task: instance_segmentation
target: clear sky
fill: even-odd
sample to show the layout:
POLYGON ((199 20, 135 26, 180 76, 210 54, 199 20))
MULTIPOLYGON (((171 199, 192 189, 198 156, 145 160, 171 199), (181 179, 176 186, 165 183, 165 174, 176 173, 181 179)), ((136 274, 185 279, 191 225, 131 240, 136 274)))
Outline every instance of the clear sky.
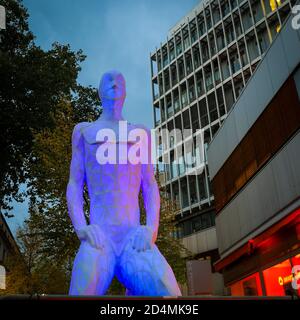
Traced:
MULTIPOLYGON (((87 58, 82 65, 82 70, 79 76, 79 82, 84 85, 98 86, 101 75, 107 70, 116 69, 122 72, 126 79, 127 95, 124 107, 124 116, 129 122, 142 123, 149 127, 153 127, 151 87, 150 58, 150 53, 160 46, 160 42, 166 41, 169 29, 173 27, 176 23, 196 6, 201 0, 23 0, 23 4, 28 10, 30 28, 36 37, 35 42, 45 50, 50 48, 53 42, 57 42, 71 45, 72 50, 82 49, 87 58)), ((25 203, 20 205, 15 205, 14 213, 16 217, 7 220, 14 234, 16 229, 22 222, 27 215, 27 207, 25 203)))

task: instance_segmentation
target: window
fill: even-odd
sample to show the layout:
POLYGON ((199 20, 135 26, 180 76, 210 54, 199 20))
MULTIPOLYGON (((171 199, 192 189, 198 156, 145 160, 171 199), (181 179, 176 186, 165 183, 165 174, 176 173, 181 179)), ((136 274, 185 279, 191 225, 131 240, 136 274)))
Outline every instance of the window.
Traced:
POLYGON ((221 81, 220 73, 219 69, 218 62, 216 59, 213 63, 214 73, 214 80, 216 85, 220 83, 221 81))
POLYGON ((200 125, 199 127, 199 120, 197 104, 194 104, 191 108, 191 116, 192 124, 192 128, 194 132, 199 129, 200 125))
POLYGON ((196 183, 196 179, 194 175, 190 175, 192 176, 189 176, 189 181, 190 197, 191 205, 198 203, 197 190, 196 183))
POLYGON ((176 53, 178 57, 182 52, 182 46, 181 37, 179 36, 177 36, 177 40, 178 39, 176 43, 176 53))
POLYGON ((208 126, 208 117, 206 103, 205 99, 203 99, 199 102, 200 116, 201 128, 204 128, 207 124, 208 126))
POLYGON ((207 199, 208 195, 207 194, 206 182, 205 178, 205 174, 203 173, 198 176, 198 186, 199 190, 200 200, 204 200, 207 199))
POLYGON ((216 53, 216 48, 214 34, 211 32, 209 35, 209 44, 211 55, 212 56, 214 56, 216 53))
POLYGON ((266 28, 261 30, 257 33, 259 44, 261 52, 262 53, 264 53, 268 47, 270 42, 269 41, 268 33, 266 28))
POLYGON ((179 80, 180 79, 181 81, 184 77, 185 76, 184 65, 183 59, 180 59, 178 62, 179 80))
POLYGON ((187 93, 186 88, 183 88, 181 91, 181 102, 183 107, 184 107, 188 104, 187 93))
POLYGON ((174 105, 174 113, 176 113, 180 108, 179 96, 178 89, 175 89, 173 93, 174 105))
POLYGON ((228 13, 229 15, 230 9, 229 5, 228 0, 225 0, 221 2, 221 8, 222 16, 225 17, 228 13))
POLYGON ((243 40, 238 43, 240 56, 242 65, 243 67, 247 65, 248 63, 248 59, 246 53, 244 41, 243 40))
POLYGON ((234 24, 237 38, 238 37, 242 34, 242 28, 240 18, 238 14, 234 19, 234 24))
POLYGON ((259 54, 258 45, 254 34, 250 36, 247 41, 248 50, 250 59, 252 61, 257 58, 259 54))
POLYGON ((217 46, 219 51, 225 47, 225 40, 223 30, 224 29, 220 28, 216 31, 217 42, 217 46))
POLYGON ((181 196, 182 206, 183 208, 189 206, 188 190, 186 177, 185 177, 180 180, 181 190, 181 196))
POLYGON ((215 24, 219 21, 220 21, 221 17, 218 1, 216 1, 211 4, 212 6, 212 10, 213 20, 215 24))
POLYGON ((213 79, 212 75, 211 68, 210 66, 205 68, 205 76, 206 90, 208 91, 212 89, 213 87, 213 79))
POLYGON ((202 40, 201 43, 200 47, 201 45, 202 55, 203 63, 207 61, 209 58, 209 54, 208 45, 206 40, 202 40))
POLYGON ((160 100, 161 110, 161 117, 163 123, 166 119, 165 108, 163 99, 160 100))
POLYGON ((267 296, 282 296, 289 295, 289 293, 292 289, 290 275, 291 277, 291 270, 292 268, 289 259, 263 271, 263 275, 266 289, 266 292, 267 296))
POLYGON ((231 83, 229 83, 224 87, 225 93, 225 97, 227 109, 228 112, 230 110, 234 102, 234 97, 231 83))
POLYGON ((262 6, 261 5, 260 1, 258 1, 252 6, 252 10, 255 22, 257 22, 262 19, 264 15, 263 14, 262 6))
POLYGON ((168 64, 169 60, 168 62, 168 57, 166 53, 163 57, 163 67, 164 67, 168 64))
POLYGON ((184 39, 184 48, 187 49, 190 45, 190 43, 188 35, 186 35, 186 37, 184 39))
POLYGON ((186 129, 190 129, 191 127, 189 114, 189 110, 185 110, 187 111, 184 111, 183 116, 183 128, 186 129))
POLYGON ((161 120, 160 115, 159 105, 158 105, 154 108, 155 110, 155 124, 157 125, 159 124, 161 120))
POLYGON ((204 18, 201 12, 197 17, 197 21, 199 33, 199 37, 201 37, 206 31, 205 25, 204 18))
POLYGON ((218 114, 216 101, 215 97, 215 93, 213 93, 208 96, 208 104, 210 116, 210 121, 212 122, 218 119, 218 114))
POLYGON ((193 24, 192 28, 191 26, 191 38, 193 44, 197 39, 197 32, 196 25, 193 24))
POLYGON ((240 68, 240 66, 238 54, 236 51, 230 54, 230 62, 232 74, 236 73, 240 68))
POLYGON ((209 9, 206 9, 205 12, 207 27, 208 31, 212 26, 212 23, 210 11, 209 9))
POLYGON ((200 53, 198 45, 196 45, 193 49, 193 55, 195 68, 198 68, 199 67, 201 62, 200 59, 200 53))
POLYGON ((227 79, 230 75, 229 67, 227 58, 227 54, 226 53, 224 54, 220 57, 220 62, 221 66, 222 76, 223 80, 227 79))
POLYGON ((250 14, 250 9, 247 5, 242 8, 241 9, 242 21, 245 33, 253 24, 252 21, 251 12, 250 14))
POLYGON ((171 95, 169 94, 166 98, 167 114, 168 118, 172 116, 174 112, 174 111, 171 99, 171 95))
POLYGON ((179 175, 180 175, 184 174, 185 170, 185 164, 183 156, 180 156, 178 160, 179 168, 179 175))
POLYGON ((231 9, 233 10, 237 5, 238 4, 238 0, 230 0, 231 9))
POLYGON ((196 78, 196 85, 198 97, 199 97, 204 93, 203 80, 202 72, 200 70, 198 73, 197 71, 196 78))
POLYGON ((174 60, 175 56, 175 49, 173 44, 170 48, 170 61, 174 60))
POLYGON ((259 275, 260 274, 256 273, 242 280, 237 282, 230 286, 232 296, 261 296, 262 294, 262 289, 260 281, 259 275))
POLYGON ((229 44, 235 39, 233 26, 231 22, 225 29, 226 38, 227 42, 227 46, 229 44))
POLYGON ((218 88, 217 91, 217 97, 219 109, 220 117, 224 115, 226 113, 225 108, 224 100, 223 97, 222 88, 218 88))

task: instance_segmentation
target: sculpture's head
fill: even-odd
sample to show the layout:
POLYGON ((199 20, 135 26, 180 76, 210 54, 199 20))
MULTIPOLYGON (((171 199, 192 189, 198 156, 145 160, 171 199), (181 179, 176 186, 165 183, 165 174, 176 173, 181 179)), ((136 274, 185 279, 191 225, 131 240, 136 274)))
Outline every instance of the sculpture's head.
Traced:
POLYGON ((124 100, 126 96, 126 88, 125 79, 123 75, 118 71, 114 70, 110 70, 112 71, 105 72, 102 77, 100 83, 98 92, 101 100, 104 103, 105 100, 124 100))

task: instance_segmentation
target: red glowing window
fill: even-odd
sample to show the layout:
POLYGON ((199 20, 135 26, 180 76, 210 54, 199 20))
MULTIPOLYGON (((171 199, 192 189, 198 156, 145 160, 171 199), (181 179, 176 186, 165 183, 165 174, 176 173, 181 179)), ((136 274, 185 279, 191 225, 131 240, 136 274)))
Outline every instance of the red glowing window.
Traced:
POLYGON ((266 289, 266 294, 269 296, 283 296, 290 295, 292 291, 291 285, 292 279, 292 275, 291 271, 292 268, 289 260, 288 259, 284 261, 263 271, 264 280, 266 289))
POLYGON ((262 290, 258 272, 254 274, 235 283, 230 287, 231 289, 231 295, 234 296, 261 296, 262 294, 262 290))

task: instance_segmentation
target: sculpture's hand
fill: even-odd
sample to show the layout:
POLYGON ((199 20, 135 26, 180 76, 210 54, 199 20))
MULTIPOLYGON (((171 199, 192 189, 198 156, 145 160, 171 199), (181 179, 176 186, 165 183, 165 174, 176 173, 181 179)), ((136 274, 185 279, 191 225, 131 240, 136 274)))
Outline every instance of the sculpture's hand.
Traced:
POLYGON ((98 225, 94 224, 90 225, 87 225, 82 228, 77 230, 77 234, 80 240, 83 241, 88 241, 89 244, 94 248, 102 250, 104 247, 104 245, 106 237, 102 230, 98 225))
POLYGON ((133 235, 131 239, 131 244, 133 249, 139 252, 147 250, 152 249, 153 244, 152 240, 153 234, 152 229, 146 226, 140 226, 133 235))

